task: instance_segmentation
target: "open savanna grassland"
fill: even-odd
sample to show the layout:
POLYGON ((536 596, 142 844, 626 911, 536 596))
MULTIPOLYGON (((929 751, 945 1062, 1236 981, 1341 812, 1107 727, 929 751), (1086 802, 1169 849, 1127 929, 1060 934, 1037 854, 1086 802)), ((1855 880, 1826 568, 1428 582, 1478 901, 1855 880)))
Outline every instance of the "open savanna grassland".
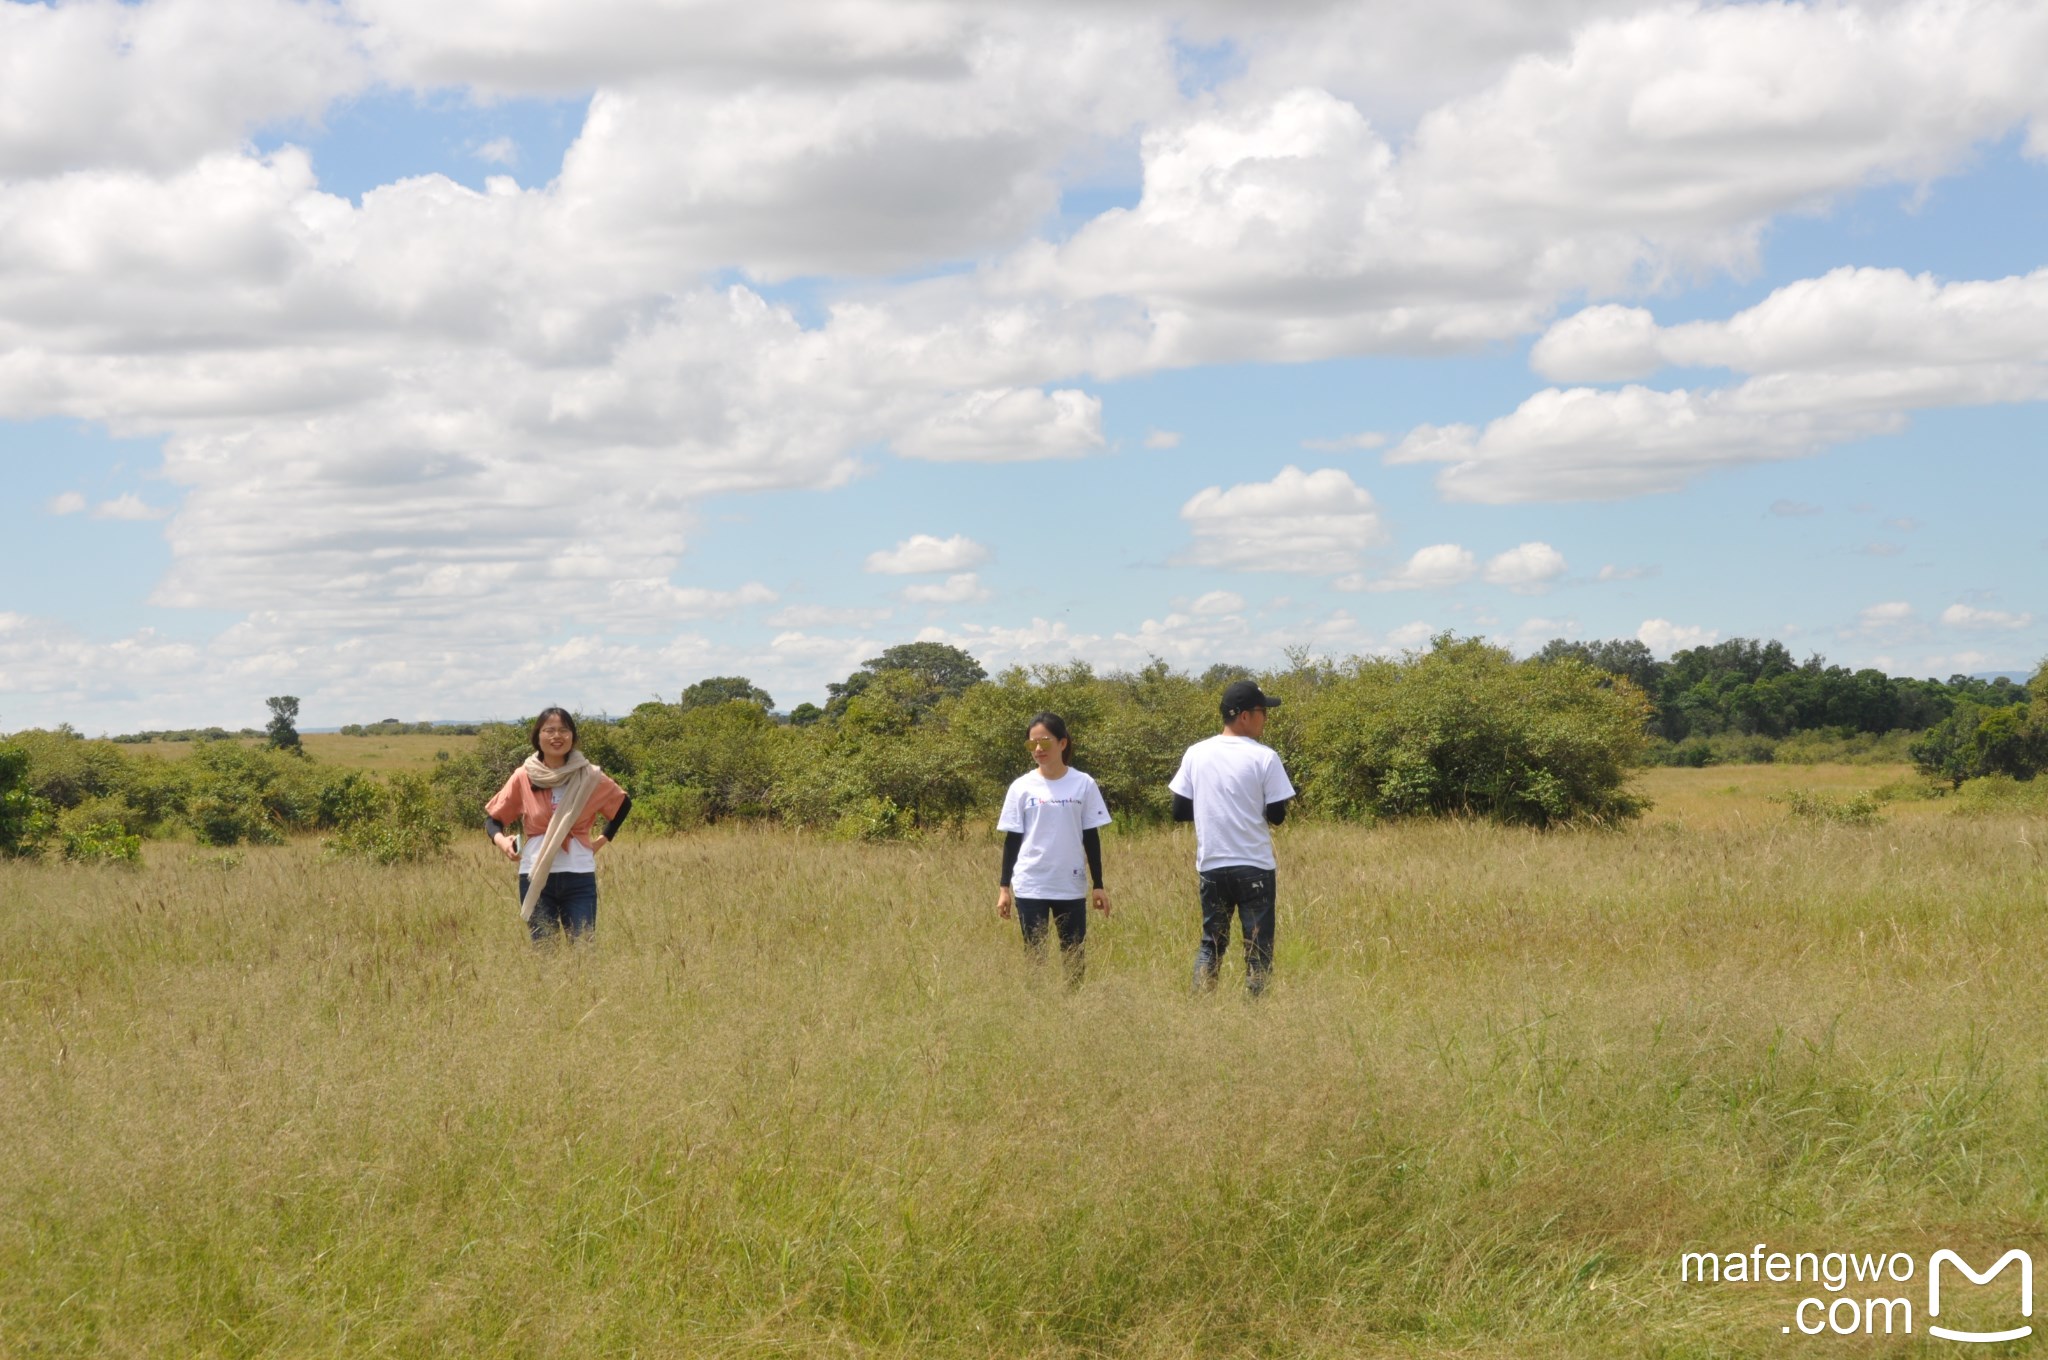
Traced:
MULTIPOLYGON (((468 753, 479 740, 476 736, 452 733, 345 736, 338 733, 302 733, 301 742, 308 756, 321 763, 382 772, 401 771, 430 772, 442 752, 451 757, 468 753)), ((183 758, 202 744, 189 741, 153 741, 131 745, 129 751, 170 759, 183 758)), ((241 744, 253 748, 267 746, 266 738, 233 738, 241 744)))
POLYGON ((154 1356, 1362 1356, 1692 1356, 1920 1353, 1925 1279, 1882 1291, 1914 1299, 1914 1341, 1785 1334, 1807 1285, 1681 1284, 1681 1250, 1962 1251, 1980 1266, 2009 1245, 2043 1250, 2048 1032, 2048 824, 1895 804, 1872 829, 1796 822, 1730 770, 1656 772, 1660 812, 1632 829, 1541 833, 1462 823, 1283 828, 1277 983, 1257 1004, 1241 997, 1235 950, 1218 994, 1191 996, 1192 844, 1183 830, 1107 838, 1115 915, 1092 922, 1086 984, 1069 993, 993 915, 997 844, 979 835, 873 847, 780 831, 720 830, 667 841, 627 833, 605 856, 596 945, 534 950, 517 922, 509 870, 474 836, 445 864, 385 870, 325 860, 312 843, 236 855, 151 844, 142 871, 0 865, 0 1354, 154 1356))

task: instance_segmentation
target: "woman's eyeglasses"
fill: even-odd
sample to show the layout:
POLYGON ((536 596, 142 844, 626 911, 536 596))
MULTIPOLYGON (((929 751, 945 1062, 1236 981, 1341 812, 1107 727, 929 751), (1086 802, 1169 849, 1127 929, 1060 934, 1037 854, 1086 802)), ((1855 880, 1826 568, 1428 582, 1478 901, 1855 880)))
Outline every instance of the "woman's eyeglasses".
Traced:
POLYGON ((1059 745, 1059 739, 1047 737, 1048 738, 1026 738, 1026 746, 1033 751, 1048 751, 1057 749, 1059 745))

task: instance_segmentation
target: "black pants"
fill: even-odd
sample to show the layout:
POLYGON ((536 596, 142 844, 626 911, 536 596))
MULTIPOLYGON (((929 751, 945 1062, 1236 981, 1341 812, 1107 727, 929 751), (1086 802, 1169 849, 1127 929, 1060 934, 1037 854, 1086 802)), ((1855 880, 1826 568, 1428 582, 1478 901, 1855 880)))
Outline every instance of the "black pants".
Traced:
POLYGON ((1015 899, 1017 915, 1026 944, 1038 955, 1044 955, 1049 920, 1058 937, 1062 962, 1071 981, 1079 982, 1085 967, 1086 899, 1033 899, 1020 897, 1015 899))
POLYGON ((1214 987, 1220 962, 1228 947, 1233 913, 1240 919, 1244 942, 1247 990, 1254 996, 1263 992, 1270 973, 1273 949, 1277 886, 1275 870, 1234 864, 1198 873, 1203 933, 1194 966, 1194 985, 1199 991, 1214 987))

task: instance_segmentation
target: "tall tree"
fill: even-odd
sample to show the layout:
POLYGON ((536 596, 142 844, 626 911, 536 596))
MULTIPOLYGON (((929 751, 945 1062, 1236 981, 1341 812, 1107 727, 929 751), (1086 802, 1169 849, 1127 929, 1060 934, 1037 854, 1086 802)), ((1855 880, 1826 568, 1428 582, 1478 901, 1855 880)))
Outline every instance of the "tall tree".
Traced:
POLYGON ((271 696, 265 701, 272 715, 266 728, 269 745, 274 748, 294 750, 302 750, 301 738, 295 727, 299 713, 300 701, 297 696, 271 696))
POLYGON ((941 698, 957 696, 987 677, 986 669, 969 653, 950 645, 927 640, 890 646, 879 657, 870 658, 844 681, 828 685, 829 700, 824 713, 835 719, 845 711, 848 701, 864 692, 877 677, 890 671, 914 677, 917 691, 906 700, 913 715, 920 716, 936 705, 941 698))
POLYGON ((731 702, 746 702, 756 704, 766 711, 774 708, 772 697, 745 676, 715 676, 700 680, 682 690, 678 706, 685 710, 731 702))

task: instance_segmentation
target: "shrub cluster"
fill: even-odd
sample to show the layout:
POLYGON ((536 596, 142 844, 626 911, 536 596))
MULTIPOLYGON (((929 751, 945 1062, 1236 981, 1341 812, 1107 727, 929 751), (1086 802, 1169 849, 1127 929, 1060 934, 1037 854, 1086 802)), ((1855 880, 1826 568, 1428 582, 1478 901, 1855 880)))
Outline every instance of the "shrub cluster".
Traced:
MULTIPOLYGON (((969 657, 937 644, 915 644, 907 665, 875 664, 840 686, 812 721, 778 723, 757 699, 642 704, 619 723, 583 722, 581 747, 630 791, 650 830, 678 831, 727 819, 770 819, 858 838, 885 839, 992 816, 1009 781, 1028 767, 1021 740, 1031 714, 1046 708, 1064 715, 1075 734, 1074 763, 1096 778, 1114 815, 1126 825, 1165 821, 1171 810, 1166 786, 1186 746, 1218 731, 1217 698, 1224 683, 1247 672, 1223 667, 1197 678, 1157 662, 1135 671, 1099 673, 1084 663, 1014 668, 989 679, 969 657)), ((1452 813, 1530 824, 1625 817, 1639 809, 1623 786, 1643 747, 1644 699, 1639 690, 1580 663, 1521 661, 1485 642, 1444 637, 1426 652, 1398 660, 1312 661, 1304 655, 1260 682, 1284 702, 1266 732, 1300 787, 1302 815, 1352 820, 1452 813)), ((451 816, 467 822, 527 751, 522 728, 487 726, 474 751, 443 763, 434 774, 451 816)))
MULTIPOLYGON (((737 676, 696 685, 678 703, 647 702, 617 722, 588 717, 579 724, 581 749, 630 791, 646 830, 675 832, 730 819, 769 820, 877 840, 992 818, 1008 782, 1030 766, 1021 741, 1031 714, 1046 708, 1064 714, 1076 735, 1074 763, 1095 778, 1123 824, 1163 822, 1171 811, 1167 784, 1186 746, 1218 731, 1217 697, 1236 667, 1192 677, 1157 661, 1139 670, 1099 673, 1083 663, 1010 669, 990 679, 970 655, 937 643, 894 647, 838 686, 810 722, 777 721, 764 694, 737 676)), ((1259 682, 1283 701, 1267 731, 1301 791, 1300 814, 1350 820, 1453 814, 1535 825, 1628 817, 1640 809, 1624 784, 1643 751, 1647 700, 1637 687, 1575 659, 1518 661, 1502 647, 1445 635, 1426 651, 1396 660, 1313 661, 1303 653, 1259 682)), ((387 782, 288 752, 228 742, 203 743, 181 762, 137 755, 66 732, 23 733, 22 795, 55 809, 85 856, 109 837, 182 834, 213 846, 274 842, 293 832, 327 831, 332 851, 390 864, 442 853, 452 826, 478 826, 483 805, 530 750, 524 725, 484 724, 471 751, 439 762, 430 778, 400 774, 387 782)))
POLYGON ((435 790, 426 777, 400 772, 383 785, 363 778, 348 789, 346 808, 339 815, 337 832, 326 842, 329 853, 384 864, 428 862, 445 855, 453 830, 435 790))
MULTIPOLYGON (((186 836, 204 845, 277 844, 290 834, 336 830, 370 815, 388 793, 362 772, 319 764, 300 754, 236 741, 203 741, 180 760, 130 752, 114 741, 85 739, 67 729, 15 733, 0 751, 0 844, 16 854, 58 838, 68 859, 131 860, 130 840, 186 836)), ((438 821, 445 814, 429 788, 428 800, 438 821)))
POLYGON ((1652 738, 1643 756, 1644 764, 1695 768, 1731 764, 1909 764, 1913 747, 1921 734, 1903 730, 1881 733, 1862 732, 1846 728, 1818 728, 1799 731, 1782 738, 1732 732, 1690 737, 1676 742, 1652 738))
POLYGON ((1636 686, 1575 659, 1516 661, 1506 650, 1477 639, 1440 638, 1429 651, 1405 659, 1356 661, 1341 669, 1299 667, 1286 686, 1298 695, 1299 711, 1275 736, 1302 791, 1305 809, 1345 819, 1448 813, 1542 826, 1565 820, 1629 818, 1643 807, 1625 788, 1628 771, 1643 754, 1648 701, 1636 686))
POLYGON ((1966 701, 1957 704, 1949 717, 1929 730, 1911 749, 1912 758, 1924 774, 1948 779, 1955 788, 1969 780, 1997 776, 2026 781, 2048 768, 2048 664, 2030 680, 2025 702, 1993 707, 1966 701))
POLYGON ((1877 824, 1881 819, 1882 800, 1872 793, 1863 792, 1845 799, 1823 792, 1795 791, 1786 794, 1783 798, 1792 819, 1850 826, 1866 827, 1877 824))
POLYGON ((355 737, 370 736, 419 735, 475 735, 482 725, 473 723, 404 722, 400 720, 388 718, 369 724, 348 724, 338 729, 339 735, 355 737))

